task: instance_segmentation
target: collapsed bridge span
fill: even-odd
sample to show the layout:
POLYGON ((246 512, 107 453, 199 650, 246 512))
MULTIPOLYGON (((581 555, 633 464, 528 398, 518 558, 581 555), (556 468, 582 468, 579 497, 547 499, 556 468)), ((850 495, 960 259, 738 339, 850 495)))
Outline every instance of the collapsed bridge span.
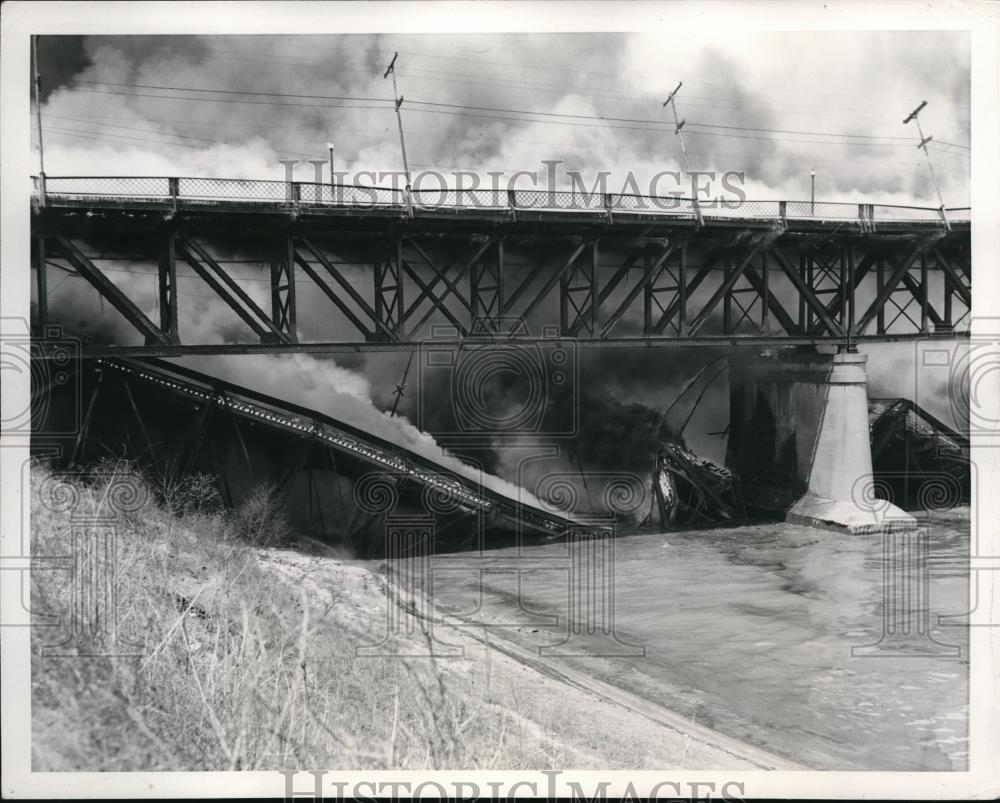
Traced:
POLYGON ((62 469, 85 465, 103 457, 132 459, 163 486, 197 472, 217 477, 217 488, 225 504, 235 507, 266 485, 279 490, 296 530, 328 542, 343 542, 363 554, 378 552, 386 519, 434 518, 435 549, 473 548, 495 540, 529 539, 563 534, 575 525, 571 519, 533 504, 534 497, 470 466, 453 468, 331 416, 159 359, 106 358, 79 361, 74 380, 35 389, 44 397, 33 443, 37 454, 51 454, 55 444, 62 469))

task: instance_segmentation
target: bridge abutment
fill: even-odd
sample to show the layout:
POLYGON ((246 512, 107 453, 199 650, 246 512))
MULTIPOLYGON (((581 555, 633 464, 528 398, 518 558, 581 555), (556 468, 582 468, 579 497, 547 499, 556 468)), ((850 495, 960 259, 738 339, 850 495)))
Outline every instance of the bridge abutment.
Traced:
POLYGON ((887 502, 874 500, 871 447, 868 421, 866 356, 854 353, 822 354, 810 349, 788 349, 753 356, 737 351, 730 358, 730 396, 731 418, 728 462, 741 478, 749 509, 783 516, 786 521, 862 534, 911 529, 917 525, 914 517, 887 502))

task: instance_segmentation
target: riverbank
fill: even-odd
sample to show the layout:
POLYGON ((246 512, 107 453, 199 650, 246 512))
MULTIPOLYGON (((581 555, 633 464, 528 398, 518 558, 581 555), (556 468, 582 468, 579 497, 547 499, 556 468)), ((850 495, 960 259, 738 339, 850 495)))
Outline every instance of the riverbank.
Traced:
POLYGON ((96 544, 86 571, 58 570, 33 573, 32 604, 36 616, 51 615, 54 627, 33 630, 32 681, 33 770, 194 770, 314 768, 666 769, 787 768, 793 763, 713 731, 586 672, 549 666, 532 651, 454 618, 434 631, 447 641, 449 656, 425 657, 433 637, 419 599, 389 603, 388 581, 378 565, 351 560, 334 550, 308 545, 277 546, 287 526, 263 492, 248 509, 224 513, 198 485, 161 494, 123 465, 70 478, 55 476, 38 466, 31 472, 32 553, 59 557, 96 544), (97 514, 114 523, 81 541, 78 521, 97 514), (106 607, 77 604, 113 590, 106 607))

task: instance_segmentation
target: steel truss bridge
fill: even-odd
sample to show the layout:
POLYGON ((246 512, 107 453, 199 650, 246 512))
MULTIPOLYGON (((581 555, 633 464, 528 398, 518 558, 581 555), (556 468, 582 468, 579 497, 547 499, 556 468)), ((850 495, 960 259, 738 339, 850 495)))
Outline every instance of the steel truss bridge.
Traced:
POLYGON ((481 545, 487 534, 500 532, 528 537, 553 537, 574 528, 582 532, 603 532, 608 524, 583 522, 552 507, 539 507, 532 498, 502 494, 475 468, 461 473, 379 436, 313 410, 167 362, 154 359, 100 358, 74 362, 75 380, 32 389, 47 400, 34 408, 41 412, 32 446, 45 455, 57 444, 67 468, 90 464, 99 457, 128 455, 156 478, 168 481, 199 471, 214 477, 223 500, 229 507, 259 490, 259 482, 272 481, 286 499, 292 494, 304 530, 323 537, 338 536, 366 551, 380 545, 388 515, 434 515, 441 543, 481 545))
POLYGON ((423 342, 488 343, 503 335, 541 343, 570 341, 582 346, 853 344, 967 335, 971 304, 970 210, 819 202, 767 201, 715 202, 621 194, 516 190, 412 191, 296 182, 177 178, 48 177, 34 182, 32 231, 35 319, 40 331, 63 322, 50 298, 53 271, 81 278, 128 323, 112 343, 84 345, 83 356, 164 356, 264 352, 318 352, 415 349, 423 342), (196 317, 186 285, 223 303, 241 335, 207 343, 181 323, 196 317), (298 322, 304 299, 325 304, 322 339, 305 340, 298 322), (147 292, 139 299, 123 275, 139 276, 147 292))

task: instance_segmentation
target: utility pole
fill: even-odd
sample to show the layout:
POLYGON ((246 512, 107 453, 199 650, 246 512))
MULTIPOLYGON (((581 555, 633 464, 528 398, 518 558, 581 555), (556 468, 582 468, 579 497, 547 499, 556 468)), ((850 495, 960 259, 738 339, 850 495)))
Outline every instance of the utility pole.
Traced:
MULTIPOLYGON (((684 165, 685 173, 690 176, 690 166, 688 157, 681 131, 686 122, 686 119, 679 119, 676 107, 675 97, 683 85, 681 80, 662 105, 665 107, 669 104, 672 111, 675 127, 675 135, 679 140, 684 165)), ((700 226, 703 221, 697 198, 693 197, 693 207, 700 226)), ((697 193, 691 192, 693 196, 697 193)))
POLYGON ((405 394, 406 380, 413 361, 414 351, 411 350, 401 382, 395 386, 394 392, 395 398, 390 414, 391 418, 397 416, 397 410, 400 399, 405 394))
POLYGON ((815 178, 816 174, 814 168, 811 172, 811 215, 815 218, 815 178))
POLYGON ((36 119, 39 151, 39 195, 40 201, 44 206, 45 200, 45 180, 43 139, 40 90, 40 76, 37 63, 37 36, 33 36, 31 41, 32 47, 32 66, 34 77, 33 83, 34 87, 36 119))
POLYGON ((393 58, 385 72, 383 78, 388 77, 391 73, 392 77, 395 110, 397 119, 404 170, 406 182, 405 195, 408 211, 412 217, 411 182, 411 177, 406 155, 405 144, 400 108, 404 98, 398 94, 395 69, 395 64, 398 57, 398 52, 394 52, 393 58))
POLYGON ((916 122, 918 133, 920 140, 917 148, 923 150, 926 158, 928 167, 938 198, 940 206, 940 212, 945 225, 946 229, 950 231, 950 225, 948 220, 941 190, 935 175, 930 154, 927 148, 927 143, 933 140, 932 136, 924 136, 922 130, 919 119, 919 112, 927 105, 927 101, 922 101, 920 105, 915 109, 902 121, 905 126, 912 120, 916 122))

